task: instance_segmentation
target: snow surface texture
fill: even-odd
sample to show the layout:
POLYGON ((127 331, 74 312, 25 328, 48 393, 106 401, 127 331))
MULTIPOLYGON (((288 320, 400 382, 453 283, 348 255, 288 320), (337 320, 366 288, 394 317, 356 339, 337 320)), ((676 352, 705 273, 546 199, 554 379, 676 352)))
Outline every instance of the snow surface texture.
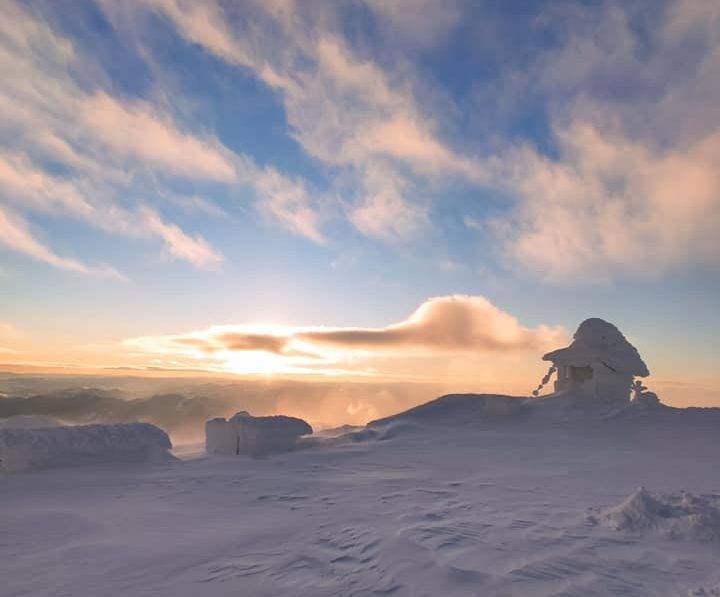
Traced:
POLYGON ((207 421, 205 429, 206 433, 206 450, 210 453, 261 456, 270 453, 291 450, 295 448, 299 437, 313 433, 312 427, 301 419, 280 415, 261 417, 254 417, 247 412, 243 411, 236 414, 227 421, 223 418, 217 418, 207 421))
POLYGON ((616 414, 565 403, 566 416, 560 417, 562 402, 540 400, 509 415, 492 416, 484 408, 497 400, 481 396, 463 396, 432 402, 433 416, 401 416, 368 428, 315 439, 315 447, 257 459, 240 456, 205 455, 199 445, 193 458, 161 465, 90 466, 7 475, 0 479, 0 574, 3 597, 40 597, 85 595, 158 597, 283 596, 470 596, 496 597, 589 596, 714 596, 720 584, 720 545, 691 534, 672 537, 660 532, 587 523, 587 508, 619 504, 641 484, 654 496, 679 495, 683 489, 707 501, 720 491, 720 410, 635 409, 631 406, 616 414))
POLYGON ((168 451, 172 446, 166 433, 153 425, 145 423, 132 423, 130 424, 47 427, 29 428, 8 428, 0 429, 0 471, 7 472, 37 468, 61 467, 98 462, 144 460, 169 457, 168 451))

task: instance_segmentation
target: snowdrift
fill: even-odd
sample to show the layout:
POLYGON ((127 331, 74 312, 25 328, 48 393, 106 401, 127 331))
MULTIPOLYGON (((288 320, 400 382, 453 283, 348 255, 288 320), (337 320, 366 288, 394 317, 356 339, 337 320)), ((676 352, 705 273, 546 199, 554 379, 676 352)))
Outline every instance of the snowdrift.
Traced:
POLYGON ((369 427, 383 426, 401 421, 424 422, 436 424, 455 425, 463 426, 491 418, 511 417, 519 413, 525 399, 503 395, 477 394, 451 394, 436 399, 403 412, 367 423, 369 427))
POLYGON ((147 423, 132 423, 127 424, 47 427, 27 429, 17 428, 0 429, 0 470, 8 471, 67 466, 100 462, 124 461, 141 461, 171 458, 168 451, 172 446, 167 434, 159 428, 147 423))
POLYGON ((467 427, 497 425, 505 422, 561 425, 603 421, 640 420, 648 421, 652 419, 653 424, 663 424, 712 425, 720 431, 720 408, 676 408, 667 406, 657 401, 642 400, 638 401, 612 399, 606 400, 586 396, 580 393, 569 391, 537 398, 490 394, 454 394, 446 395, 399 413, 369 422, 367 426, 369 430, 384 428, 401 423, 410 423, 421 426, 467 427))
POLYGON ((255 417, 244 411, 236 414, 228 420, 221 418, 212 419, 206 423, 206 452, 213 453, 259 456, 268 453, 295 449, 299 437, 313 433, 312 427, 302 419, 280 415, 261 417, 255 417))
POLYGON ((640 487, 617 506, 600 510, 588 516, 588 521, 592 524, 598 524, 619 531, 658 534, 671 539, 684 539, 720 542, 720 495, 699 496, 684 492, 679 495, 653 496, 644 487, 640 487))

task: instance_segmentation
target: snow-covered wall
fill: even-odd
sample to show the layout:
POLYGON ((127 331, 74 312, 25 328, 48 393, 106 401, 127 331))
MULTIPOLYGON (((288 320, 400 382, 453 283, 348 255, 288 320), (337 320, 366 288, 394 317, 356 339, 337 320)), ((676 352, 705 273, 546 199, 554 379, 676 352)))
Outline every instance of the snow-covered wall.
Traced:
POLYGON ((17 428, 0 429, 0 470, 6 471, 74 465, 97 462, 148 460, 169 456, 168 451, 172 446, 167 434, 156 426, 146 423, 131 423, 127 424, 47 427, 27 429, 17 428))
POLYGON ((280 415, 264 417, 254 417, 245 412, 239 412, 230 419, 218 418, 207 421, 206 426, 206 449, 209 453, 232 454, 243 454, 256 456, 271 452, 291 450, 295 447, 299 437, 313 433, 312 427, 302 419, 280 415))

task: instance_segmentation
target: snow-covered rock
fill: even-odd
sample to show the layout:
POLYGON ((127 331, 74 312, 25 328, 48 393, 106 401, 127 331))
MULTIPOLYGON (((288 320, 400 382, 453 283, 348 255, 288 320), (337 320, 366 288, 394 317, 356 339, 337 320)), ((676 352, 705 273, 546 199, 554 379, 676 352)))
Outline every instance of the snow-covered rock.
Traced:
POLYGON ((640 487, 618 505, 607 509, 602 509, 588 517, 589 522, 603 525, 617 531, 640 532, 653 532, 672 539, 696 539, 706 541, 720 541, 720 495, 698 496, 684 492, 679 495, 653 496, 644 487, 640 487))
POLYGON ((150 460, 166 457, 170 457, 168 451, 172 446, 167 434, 159 428, 147 423, 131 423, 127 424, 47 427, 37 428, 10 428, 0 429, 0 471, 14 471, 35 468, 44 468, 100 462, 150 460))
POLYGON ((291 450, 295 448, 299 437, 313 433, 312 427, 302 419, 280 415, 261 417, 255 417, 243 411, 236 414, 228 420, 221 418, 210 419, 206 424, 206 449, 208 453, 260 455, 271 452, 291 450))

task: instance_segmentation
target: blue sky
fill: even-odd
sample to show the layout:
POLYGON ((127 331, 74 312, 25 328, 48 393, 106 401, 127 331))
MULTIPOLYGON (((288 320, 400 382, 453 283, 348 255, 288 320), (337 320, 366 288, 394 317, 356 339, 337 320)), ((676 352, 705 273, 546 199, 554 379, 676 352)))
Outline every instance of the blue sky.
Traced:
MULTIPOLYGON (((3 3, 0 28, 0 286, 0 346, 8 363, 222 367, 224 356, 174 352, 162 338, 227 325, 272 324, 380 329, 404 321, 431 297, 484 297, 500 314, 517 319, 502 332, 533 340, 466 346, 457 354, 437 347, 437 362, 466 361, 459 379, 479 386, 506 379, 513 367, 524 362, 523 382, 537 375, 543 343, 563 340, 585 316, 600 316, 616 323, 640 348, 659 383, 693 383, 714 401, 719 324, 720 142, 720 16, 716 3, 693 0, 612 3, 476 2, 419 0, 330 2, 152 0, 121 2, 102 1, 67 4, 35 1, 3 3)), ((413 376, 408 355, 368 354, 323 354, 323 365, 335 372, 413 376)), ((494 330, 497 313, 470 299, 469 315, 494 330)), ((285 365, 263 364, 263 371, 301 372, 308 363, 275 353, 285 365)), ((253 372, 236 361, 259 362, 253 348, 236 350, 231 371, 253 372)))

